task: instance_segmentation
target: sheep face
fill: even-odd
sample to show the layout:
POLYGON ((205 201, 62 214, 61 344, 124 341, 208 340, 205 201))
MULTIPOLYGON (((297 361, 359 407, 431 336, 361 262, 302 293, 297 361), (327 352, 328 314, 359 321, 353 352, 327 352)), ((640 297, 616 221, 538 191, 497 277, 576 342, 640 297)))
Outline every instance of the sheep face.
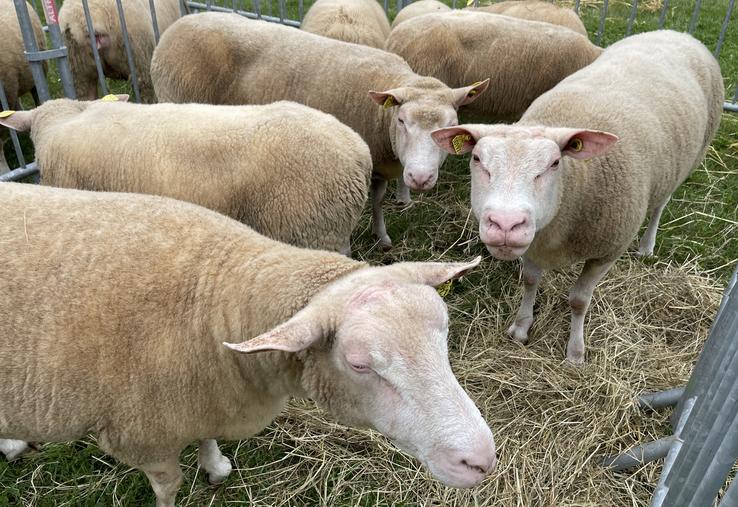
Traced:
POLYGON ((330 285, 289 321, 270 333, 232 347, 244 352, 259 350, 292 350, 301 355, 303 363, 302 386, 308 395, 340 421, 355 426, 374 428, 388 437, 399 447, 414 455, 443 483, 457 487, 471 487, 481 482, 494 467, 496 460, 493 436, 477 408, 458 383, 450 367, 447 351, 448 318, 445 304, 432 287, 459 275, 478 263, 477 259, 471 263, 405 263, 384 267, 363 269, 330 285))
POLYGON ((369 92, 372 99, 386 109, 392 109, 390 117, 390 137, 394 153, 403 167, 403 178, 406 185, 413 190, 425 193, 433 188, 438 178, 438 171, 447 156, 446 152, 435 145, 430 134, 437 129, 458 124, 457 110, 461 106, 472 102, 488 87, 489 79, 471 86, 455 89, 445 88, 405 87, 379 92, 369 92))
POLYGON ((557 214, 562 196, 562 170, 566 170, 563 157, 586 159, 605 153, 618 138, 612 134, 591 130, 541 127, 467 125, 433 132, 434 140, 449 152, 458 154, 472 152, 470 166, 472 183, 471 196, 472 206, 479 223, 480 238, 494 257, 503 260, 514 260, 526 252, 538 231, 550 223, 557 214))

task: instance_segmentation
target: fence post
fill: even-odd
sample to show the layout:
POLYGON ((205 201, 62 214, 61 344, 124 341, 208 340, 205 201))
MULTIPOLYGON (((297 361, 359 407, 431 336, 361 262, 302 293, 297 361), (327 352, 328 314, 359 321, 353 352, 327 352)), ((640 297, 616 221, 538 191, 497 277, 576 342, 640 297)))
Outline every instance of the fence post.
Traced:
POLYGON ((60 75, 64 92, 66 96, 72 99, 76 99, 76 94, 74 86, 74 82, 67 56, 67 49, 64 43, 60 28, 58 22, 58 11, 54 0, 42 0, 42 6, 52 45, 52 50, 57 50, 60 52, 55 57, 56 64, 60 75))
POLYGON ((25 50, 33 76, 34 82, 40 102, 48 101, 50 97, 48 86, 44 72, 42 61, 30 59, 32 55, 38 56, 39 50, 32 24, 25 0, 14 0, 15 7, 18 20, 23 38, 25 50))

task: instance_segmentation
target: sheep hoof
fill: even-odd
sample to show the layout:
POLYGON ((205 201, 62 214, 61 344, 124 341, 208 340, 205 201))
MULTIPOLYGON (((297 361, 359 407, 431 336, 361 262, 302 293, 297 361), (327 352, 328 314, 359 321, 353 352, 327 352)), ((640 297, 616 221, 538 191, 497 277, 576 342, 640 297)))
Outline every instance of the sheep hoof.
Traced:
POLYGON ((572 366, 579 367, 583 366, 585 362, 584 359, 584 353, 571 353, 567 352, 566 363, 572 366))
POLYGON ((516 342, 522 344, 526 344, 528 341, 528 327, 523 326, 515 322, 507 330, 507 334, 516 342))
POLYGON ((412 200, 409 194, 407 196, 399 195, 398 195, 396 199, 396 203, 404 206, 408 205, 413 202, 412 201, 412 200))
POLYGON ((225 456, 221 456, 221 459, 219 459, 217 464, 211 468, 208 472, 208 483, 213 486, 218 485, 224 482, 230 474, 232 470, 232 466, 229 459, 225 456))
POLYGON ((27 442, 19 440, 10 440, 2 439, 0 442, 0 450, 5 456, 8 462, 10 462, 16 459, 31 449, 31 447, 27 442))
POLYGON ((654 254, 653 248, 650 248, 640 247, 637 252, 636 255, 643 258, 652 257, 654 254))
POLYGON ((380 246, 384 252, 386 252, 392 249, 392 242, 389 236, 385 235, 379 239, 379 242, 380 246))

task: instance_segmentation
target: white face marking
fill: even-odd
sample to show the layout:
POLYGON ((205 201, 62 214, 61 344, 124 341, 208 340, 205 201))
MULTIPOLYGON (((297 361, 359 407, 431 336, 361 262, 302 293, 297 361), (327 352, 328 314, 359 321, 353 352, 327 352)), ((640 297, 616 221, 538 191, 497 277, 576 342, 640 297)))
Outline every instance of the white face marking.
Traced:
POLYGON ((433 188, 438 178, 438 170, 445 160, 447 153, 435 144, 430 135, 433 130, 443 127, 456 125, 458 122, 456 110, 452 105, 443 105, 421 101, 412 101, 400 106, 394 118, 395 139, 394 152, 404 167, 403 176, 406 185, 416 191, 427 191, 433 188))
POLYGON ((475 405, 458 383, 450 367, 447 348, 448 318, 445 305, 434 289, 423 285, 404 285, 386 290, 388 294, 370 294, 370 299, 348 310, 337 332, 332 361, 341 372, 345 388, 353 391, 351 406, 357 412, 340 414, 356 422, 361 421, 386 435, 399 447, 415 455, 439 479, 447 484, 459 487, 470 487, 480 482, 494 466, 494 442, 491 432, 475 405), (371 371, 357 370, 351 364, 356 360, 365 362, 371 371))
POLYGON ((536 231, 546 226, 556 214, 558 207, 557 197, 561 174, 558 170, 561 154, 557 144, 553 140, 527 131, 520 127, 499 127, 499 131, 480 138, 473 150, 470 163, 472 207, 480 225, 480 237, 493 255, 504 260, 511 260, 523 254, 533 240, 536 231))

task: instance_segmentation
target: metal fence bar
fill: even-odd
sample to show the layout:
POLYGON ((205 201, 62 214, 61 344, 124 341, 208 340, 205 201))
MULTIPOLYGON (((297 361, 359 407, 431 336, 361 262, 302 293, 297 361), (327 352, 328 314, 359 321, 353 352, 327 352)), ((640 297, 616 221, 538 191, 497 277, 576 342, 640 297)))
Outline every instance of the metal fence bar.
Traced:
POLYGON ((64 92, 66 96, 72 99, 76 99, 76 94, 74 86, 74 82, 67 56, 67 51, 58 22, 58 14, 55 2, 54 0, 43 0, 42 6, 46 23, 52 46, 51 50, 60 50, 61 53, 55 60, 60 76, 64 92))
POLYGON ((38 175, 39 171, 36 162, 32 162, 24 167, 16 169, 7 173, 0 175, 0 182, 4 182, 17 181, 25 178, 29 176, 38 175))
POLYGON ((298 16, 300 21, 302 21, 304 17, 304 1, 302 0, 298 0, 298 16))
MULTIPOLYGON (((157 20, 156 11, 154 0, 149 0, 149 5, 152 22, 153 30, 154 30, 155 40, 156 44, 158 44, 160 36, 158 24, 157 20)), ((235 0, 234 1, 234 11, 235 9, 235 0)))
POLYGON ((129 68, 131 81, 135 97, 137 102, 141 102, 141 97, 138 83, 136 70, 134 62, 129 38, 125 18, 125 16, 122 5, 121 0, 116 0, 116 4, 118 12, 120 25, 123 37, 123 41, 129 68))
POLYGON ((181 16, 185 16, 187 13, 187 5, 186 7, 187 0, 179 0, 180 14, 181 16))
POLYGON ((88 32, 90 44, 98 77, 98 81, 102 91, 103 96, 108 94, 108 90, 106 81, 102 66, 97 44, 96 37, 90 12, 88 2, 88 0, 82 0, 82 4, 88 32))
MULTIPOLYGON (((260 0, 252 0, 252 2, 254 7, 255 15, 256 13, 255 19, 262 19, 261 8, 260 0)), ((245 16, 250 17, 246 13, 245 16)))
POLYGON ((664 505, 709 505, 715 498, 738 454, 738 440, 734 437, 738 429, 738 344, 735 339, 738 334, 738 289, 733 286, 711 330, 706 346, 689 382, 685 396, 698 398, 682 435, 684 445, 676 458, 673 469, 665 477, 665 486, 668 490, 664 497, 664 505), (718 360, 711 360, 710 355, 716 355, 718 360), (711 365, 709 369, 704 368, 706 364, 711 365), (702 356, 708 356, 706 361, 702 356))
MULTIPOLYGON (((276 17, 267 15, 263 15, 259 13, 245 12, 240 13, 240 15, 253 19, 261 19, 272 22, 280 23, 280 19, 276 17)), ((295 20, 285 19, 281 23, 289 26, 298 27, 300 26, 300 22, 295 20)), ((207 6, 199 2, 191 1, 187 4, 194 9, 203 9, 207 6)), ((228 13, 232 12, 231 9, 213 5, 212 10, 216 12, 224 12, 228 13)))
POLYGON ((284 23, 286 13, 285 12, 285 0, 279 0, 279 17, 280 23, 284 23))
POLYGON ((674 441, 674 436, 669 436, 634 447, 621 454, 603 458, 602 465, 608 468, 614 472, 618 472, 638 467, 666 456, 674 441))
POLYGON ((683 396, 685 390, 684 386, 663 391, 643 394, 639 397, 638 401, 641 408, 656 409, 676 405, 683 396))
MULTIPOLYGON (((23 38, 25 50, 26 54, 37 54, 39 50, 25 0, 14 0, 15 9, 23 38)), ((29 63, 40 103, 50 99, 50 95, 43 67, 42 61, 29 61, 29 63)))
POLYGON ((637 10, 638 0, 633 0, 632 2, 631 9, 626 29, 626 36, 631 35, 633 26, 637 14, 637 10))
POLYGON ((669 0, 664 0, 663 4, 659 18, 659 22, 658 26, 660 30, 664 27, 669 4, 669 0))
MULTIPOLYGON (((26 168, 26 164, 17 134, 14 129, 8 129, 15 153, 22 168, 26 168)), ((2 81, 0 81, 0 110, 9 110, 11 108, 7 100, 2 81)), ((4 143, 0 142, 0 160, 5 160, 2 152, 4 143)), ((20 103, 20 98, 18 100, 20 103)))
POLYGON ((696 28, 699 16, 702 0, 696 0, 695 5, 689 25, 688 32, 689 34, 693 34, 696 28))
POLYGON ((604 0, 600 15, 598 30, 596 36, 596 44, 601 46, 602 39, 604 35, 605 29, 605 20, 607 15, 609 4, 609 0, 604 0))
POLYGON ((730 0, 723 23, 721 29, 714 53, 714 57, 718 58, 724 41, 725 34, 727 30, 733 10, 734 6, 735 0, 730 0))
POLYGON ((575 3, 575 11, 579 16, 580 4, 580 0, 576 0, 575 3))

